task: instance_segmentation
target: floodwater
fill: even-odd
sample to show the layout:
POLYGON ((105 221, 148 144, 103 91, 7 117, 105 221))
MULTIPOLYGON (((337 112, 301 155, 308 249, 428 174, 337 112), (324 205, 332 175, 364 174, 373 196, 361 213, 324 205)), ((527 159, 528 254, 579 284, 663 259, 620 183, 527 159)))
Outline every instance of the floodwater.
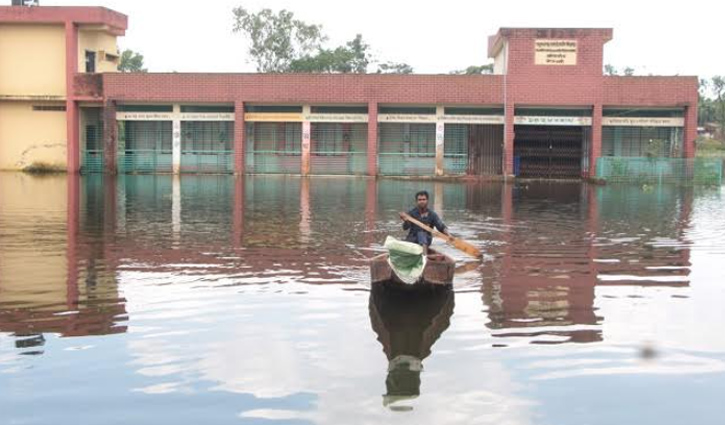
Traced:
POLYGON ((645 424, 721 424, 725 418, 725 222, 723 188, 684 189, 671 186, 589 186, 577 183, 444 183, 348 178, 321 178, 201 176, 41 177, 0 173, 0 424, 383 424, 645 424), (460 262, 453 290, 407 296, 370 286, 366 260, 380 251, 386 235, 404 236, 397 212, 412 206, 415 191, 429 189, 432 205, 455 233, 483 249, 481 263, 436 243, 460 262))

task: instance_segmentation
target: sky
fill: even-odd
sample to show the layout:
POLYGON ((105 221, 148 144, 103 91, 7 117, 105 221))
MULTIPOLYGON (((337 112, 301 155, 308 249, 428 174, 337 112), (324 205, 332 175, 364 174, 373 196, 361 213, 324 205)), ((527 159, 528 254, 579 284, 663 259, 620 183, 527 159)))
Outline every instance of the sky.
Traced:
POLYGON ((247 53, 248 42, 242 34, 234 34, 232 8, 241 5, 253 11, 265 8, 290 10, 303 21, 322 25, 331 46, 340 45, 360 34, 372 47, 376 58, 411 64, 417 73, 445 73, 471 65, 487 63, 487 37, 496 33, 499 27, 608 27, 614 29, 614 38, 606 45, 604 63, 620 68, 633 67, 637 75, 695 75, 706 78, 716 75, 725 75, 725 55, 717 53, 725 36, 721 24, 725 2, 693 0, 687 2, 631 1, 611 0, 607 2, 556 0, 464 1, 428 2, 401 0, 367 0, 358 4, 346 1, 240 0, 173 1, 168 0, 40 0, 41 5, 89 5, 104 6, 129 16, 129 26, 125 36, 119 40, 119 48, 140 51, 150 72, 255 72, 255 67, 247 53))

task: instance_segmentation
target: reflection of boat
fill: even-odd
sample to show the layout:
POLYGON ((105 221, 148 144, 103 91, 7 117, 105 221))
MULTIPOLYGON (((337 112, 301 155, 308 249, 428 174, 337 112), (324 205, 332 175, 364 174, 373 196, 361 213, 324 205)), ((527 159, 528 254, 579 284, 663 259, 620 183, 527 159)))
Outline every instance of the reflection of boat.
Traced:
POLYGON ((388 262, 388 253, 381 254, 372 258, 370 267, 371 271, 371 283, 375 286, 382 283, 389 283, 397 286, 414 287, 422 285, 452 285, 455 269, 455 261, 450 257, 446 255, 429 248, 427 262, 421 278, 413 284, 406 284, 396 275, 388 262))
POLYGON ((386 406, 399 401, 417 397, 420 393, 420 374, 422 370, 422 361, 430 355, 432 346, 449 325, 454 305, 454 292, 446 287, 431 287, 430 291, 403 292, 381 285, 374 285, 371 292, 369 308, 372 327, 382 345, 389 362, 386 382, 387 392, 383 397, 383 402, 386 406))

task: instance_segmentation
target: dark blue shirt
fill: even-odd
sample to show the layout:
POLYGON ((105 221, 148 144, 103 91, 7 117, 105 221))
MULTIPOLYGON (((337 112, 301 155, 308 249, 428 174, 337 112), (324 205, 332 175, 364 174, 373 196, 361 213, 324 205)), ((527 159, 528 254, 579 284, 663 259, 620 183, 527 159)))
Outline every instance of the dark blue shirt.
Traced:
MULTIPOLYGON (((408 212, 410 216, 431 228, 434 228, 441 232, 445 230, 446 226, 435 212, 429 209, 426 212, 424 217, 416 206, 408 212)), ((431 233, 422 229, 416 225, 406 221, 403 224, 403 230, 410 230, 405 241, 422 244, 431 245, 432 237, 431 233)))

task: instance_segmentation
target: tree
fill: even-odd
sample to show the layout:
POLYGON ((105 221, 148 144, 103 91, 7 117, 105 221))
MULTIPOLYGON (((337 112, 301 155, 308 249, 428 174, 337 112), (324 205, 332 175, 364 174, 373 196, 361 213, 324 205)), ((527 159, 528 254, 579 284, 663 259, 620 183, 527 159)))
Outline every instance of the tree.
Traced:
POLYGON ((147 72, 147 69, 143 67, 144 58, 140 53, 127 49, 122 52, 118 68, 119 72, 147 72))
MULTIPOLYGON (((620 75, 619 70, 614 66, 610 64, 606 64, 604 68, 604 75, 612 76, 616 76, 620 75)), ((628 66, 622 70, 622 75, 627 76, 633 76, 635 73, 635 68, 628 66)))
MULTIPOLYGON (((378 62, 370 52, 370 47, 363 39, 362 34, 357 34, 355 38, 341 46, 330 48, 324 47, 327 37, 323 34, 321 25, 311 25, 294 18, 294 14, 286 10, 275 12, 267 8, 253 14, 241 6, 233 9, 234 19, 234 32, 243 33, 251 40, 249 54, 257 66, 257 72, 298 73, 367 73, 370 65, 378 62)), ((412 67, 405 63, 385 62, 378 65, 377 73, 401 73, 408 74, 413 72, 412 67)))
POLYGON ((322 33, 322 27, 318 25, 310 25, 294 18, 294 14, 286 10, 282 10, 276 13, 269 9, 263 9, 256 13, 251 13, 242 7, 237 7, 233 11, 235 21, 233 31, 245 33, 252 42, 248 52, 257 65, 257 72, 289 72, 294 61, 313 56, 319 51, 326 38, 322 33))
POLYGON ((379 63, 377 73, 380 74, 412 74, 414 71, 410 65, 403 63, 392 62, 389 61, 384 63, 379 63))
POLYGON ((306 55, 290 62, 289 72, 333 73, 366 73, 372 58, 369 52, 369 45, 362 40, 362 35, 358 34, 353 40, 347 43, 334 49, 328 49, 320 48, 315 55, 306 55))
POLYGON ((720 127, 721 135, 725 127, 725 77, 721 76, 716 76, 711 79, 710 86, 715 97, 714 99, 716 114, 716 120, 720 127))
POLYGON ((494 64, 487 64, 485 65, 474 65, 470 66, 465 69, 452 71, 451 74, 460 75, 472 75, 489 74, 493 74, 493 70, 494 64))
POLYGON ((698 98, 698 125, 702 126, 708 123, 716 121, 716 115, 715 106, 713 100, 708 97, 709 83, 708 79, 700 79, 699 83, 698 98))

